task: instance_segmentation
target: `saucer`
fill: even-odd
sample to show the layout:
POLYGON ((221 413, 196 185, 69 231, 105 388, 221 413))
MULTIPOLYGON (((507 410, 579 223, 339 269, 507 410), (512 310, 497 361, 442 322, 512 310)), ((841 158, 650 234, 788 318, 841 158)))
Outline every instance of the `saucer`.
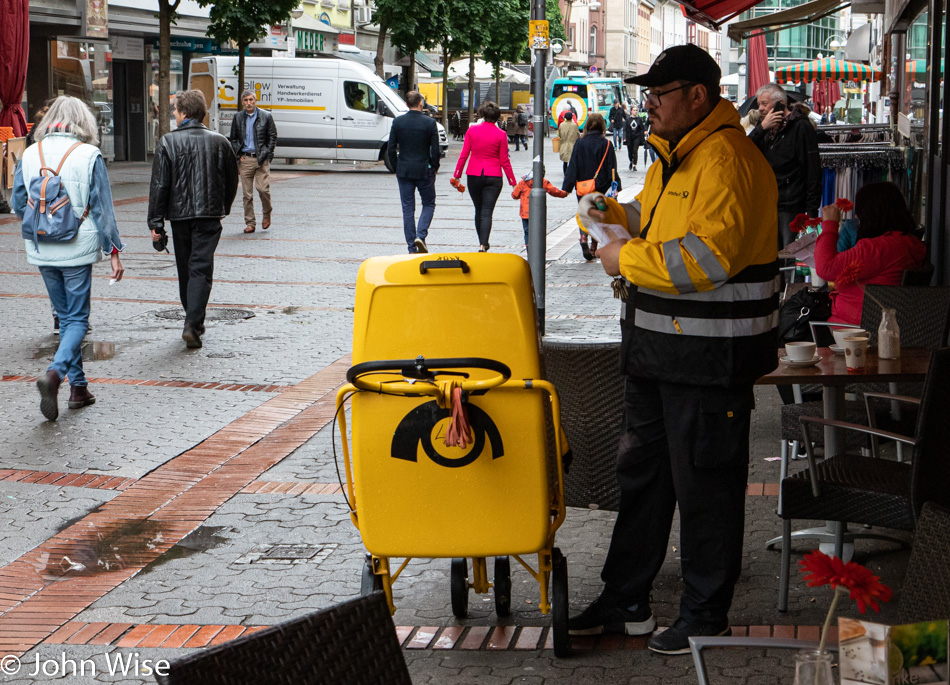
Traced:
POLYGON ((796 361, 792 360, 787 356, 780 357, 780 362, 784 363, 791 367, 806 367, 813 366, 821 361, 821 356, 815 355, 812 359, 803 361, 796 361))
POLYGON ((839 355, 843 355, 844 353, 844 349, 842 346, 834 345, 830 345, 829 348, 834 354, 839 355))

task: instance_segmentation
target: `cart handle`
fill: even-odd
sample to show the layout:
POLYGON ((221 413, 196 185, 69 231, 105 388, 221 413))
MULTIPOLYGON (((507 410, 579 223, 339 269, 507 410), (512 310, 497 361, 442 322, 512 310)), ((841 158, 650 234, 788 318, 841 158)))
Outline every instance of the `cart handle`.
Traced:
MULTIPOLYGON (((360 390, 398 395, 441 395, 441 388, 432 384, 443 369, 473 368, 494 371, 499 375, 482 380, 463 381, 460 385, 464 393, 483 392, 505 383, 511 376, 511 370, 507 365, 496 360, 475 357, 467 358, 438 358, 426 360, 422 355, 413 360, 382 360, 363 362, 349 368, 346 375, 347 381, 360 390), (396 372, 406 378, 424 383, 369 381, 361 377, 367 373, 396 372)), ((467 378, 469 374, 458 373, 450 375, 460 375, 467 378)))
POLYGON ((432 260, 422 261, 419 266, 420 274, 426 274, 428 269, 445 269, 458 268, 464 273, 469 273, 469 267, 467 263, 460 259, 442 259, 438 260, 432 260))

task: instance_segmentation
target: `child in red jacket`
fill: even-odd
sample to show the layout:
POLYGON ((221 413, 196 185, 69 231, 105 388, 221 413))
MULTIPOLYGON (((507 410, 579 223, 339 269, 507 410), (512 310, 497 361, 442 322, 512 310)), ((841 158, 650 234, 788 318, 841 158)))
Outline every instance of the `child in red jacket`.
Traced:
MULTIPOLYGON (((528 246, 529 217, 530 195, 533 185, 533 172, 529 172, 523 176, 521 181, 516 185, 512 192, 512 198, 520 200, 520 215, 522 219, 524 234, 525 249, 527 250, 528 246)), ((543 189, 553 197, 562 198, 566 197, 568 193, 552 185, 547 179, 543 179, 543 189)))

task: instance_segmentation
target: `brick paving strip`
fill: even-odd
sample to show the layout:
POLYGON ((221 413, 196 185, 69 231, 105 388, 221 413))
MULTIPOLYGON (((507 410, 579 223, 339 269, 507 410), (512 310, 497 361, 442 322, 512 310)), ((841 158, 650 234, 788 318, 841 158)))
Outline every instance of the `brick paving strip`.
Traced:
MULTIPOLYGON (((48 645, 98 645, 128 648, 204 648, 257 632, 269 626, 169 624, 88 623, 70 620, 42 642, 48 645)), ((447 626, 396 626, 396 634, 401 646, 408 650, 514 651, 550 649, 551 630, 548 626, 500 626, 447 626)), ((815 626, 775 625, 771 626, 732 626, 732 636, 771 637, 817 641, 820 628, 815 626)), ((572 649, 605 651, 646 649, 646 638, 609 633, 598 636, 572 638, 572 649)), ((829 627, 829 644, 837 643, 837 628, 829 627)))
POLYGON ((263 473, 306 442, 334 418, 336 389, 342 383, 351 360, 347 355, 297 385, 260 405, 132 484, 108 502, 16 560, 0 568, 0 654, 22 655, 72 621, 75 616, 159 557, 202 524, 209 516, 263 473), (122 562, 110 570, 75 568, 78 561, 100 560, 99 551, 115 556, 121 551, 122 562))
MULTIPOLYGON (((178 307, 182 306, 180 301, 172 301, 132 298, 104 297, 91 297, 91 301, 145 304, 151 304, 178 307)), ((288 309, 287 305, 227 303, 208 303, 207 308, 237 308, 244 309, 277 310, 288 309)), ((293 306, 294 312, 308 312, 312 311, 329 312, 342 312, 351 311, 353 308, 343 307, 332 307, 298 306, 293 306)), ((41 299, 48 300, 48 293, 0 293, 0 298, 23 299, 41 299)))
MULTIPOLYGON (((186 388, 191 389, 219 390, 253 392, 285 392, 295 386, 279 385, 232 383, 200 382, 173 380, 124 379, 120 378, 98 378, 88 377, 88 382, 95 384, 126 385, 137 386, 186 388)), ((14 382, 33 383, 37 380, 37 376, 17 375, 4 375, 0 377, 0 382, 14 382)))

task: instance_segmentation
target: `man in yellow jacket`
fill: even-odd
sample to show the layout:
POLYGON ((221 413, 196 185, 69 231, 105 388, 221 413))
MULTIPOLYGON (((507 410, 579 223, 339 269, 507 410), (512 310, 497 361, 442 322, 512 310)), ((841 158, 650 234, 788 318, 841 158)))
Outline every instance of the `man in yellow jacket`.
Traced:
POLYGON ((571 634, 595 634, 610 630, 645 636, 657 627, 649 602, 653 581, 664 561, 675 507, 679 506, 681 531, 680 552, 684 587, 678 617, 672 626, 649 637, 648 648, 664 654, 687 654, 689 636, 729 634, 728 614, 741 565, 753 382, 776 367, 779 270, 777 259, 777 183, 764 157, 745 135, 734 107, 719 97, 720 68, 705 51, 693 45, 672 47, 659 55, 647 74, 626 80, 644 86, 652 134, 649 141, 659 155, 636 202, 627 206, 594 194, 581 199, 579 221, 623 224, 634 239, 604 244, 597 253, 608 275, 621 275, 632 284, 622 315, 625 419, 618 457, 619 511, 602 574, 605 587, 600 597, 570 623, 571 634))

